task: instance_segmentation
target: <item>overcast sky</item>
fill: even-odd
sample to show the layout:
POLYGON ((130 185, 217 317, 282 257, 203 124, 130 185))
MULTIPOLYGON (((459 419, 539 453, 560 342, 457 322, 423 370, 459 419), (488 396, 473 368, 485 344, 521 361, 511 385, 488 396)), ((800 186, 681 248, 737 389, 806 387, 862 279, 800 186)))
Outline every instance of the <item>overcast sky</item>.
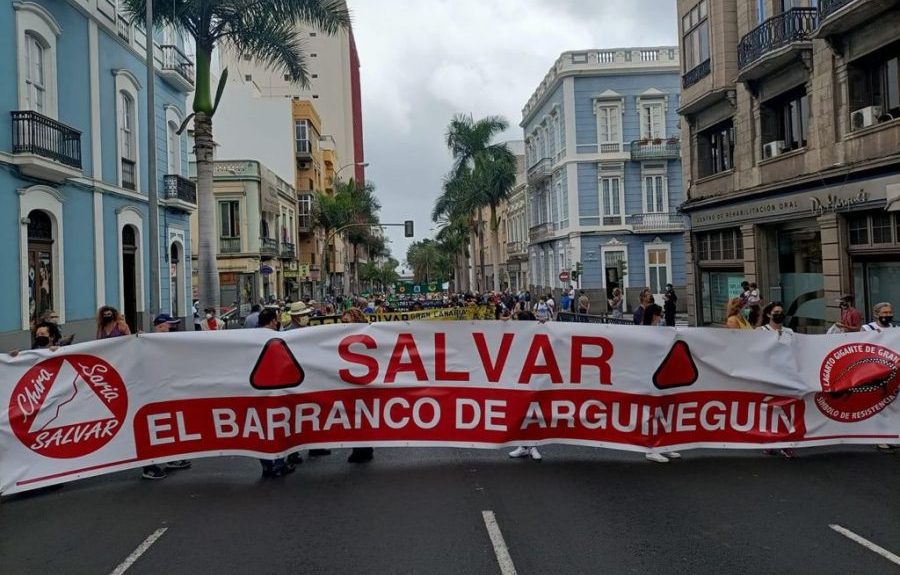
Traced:
MULTIPOLYGON (((383 205, 381 221, 393 223, 414 219, 417 239, 431 235, 430 211, 451 163, 443 141, 446 127, 454 113, 471 113, 477 118, 494 114, 504 115, 512 125, 504 139, 523 139, 520 110, 563 50, 677 44, 675 0, 349 0, 360 58, 366 159, 370 164, 366 176, 375 183, 383 205)), ((402 228, 388 229, 393 256, 403 262, 410 242, 404 238, 402 228)))

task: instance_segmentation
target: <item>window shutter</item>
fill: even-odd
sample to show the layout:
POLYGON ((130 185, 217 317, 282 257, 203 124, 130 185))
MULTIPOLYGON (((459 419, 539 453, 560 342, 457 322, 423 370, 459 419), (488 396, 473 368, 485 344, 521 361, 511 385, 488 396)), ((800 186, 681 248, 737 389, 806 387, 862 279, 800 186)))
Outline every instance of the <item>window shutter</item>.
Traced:
POLYGON ((613 143, 621 143, 620 128, 620 115, 618 107, 608 107, 610 131, 609 132, 609 141, 613 143))
POLYGON ((609 142, 609 108, 601 108, 598 110, 599 124, 598 143, 609 142))
POLYGON ((655 138, 665 138, 665 127, 663 113, 663 104, 655 104, 650 107, 651 113, 650 117, 652 136, 655 138))

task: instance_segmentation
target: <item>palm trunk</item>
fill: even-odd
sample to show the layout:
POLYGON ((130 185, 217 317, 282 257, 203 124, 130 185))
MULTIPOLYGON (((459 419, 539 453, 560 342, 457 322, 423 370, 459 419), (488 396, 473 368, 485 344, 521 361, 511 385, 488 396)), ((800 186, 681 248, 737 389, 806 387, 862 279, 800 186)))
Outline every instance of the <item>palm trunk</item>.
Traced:
POLYGON ((197 170, 198 214, 199 232, 198 245, 199 250, 198 258, 199 298, 204 305, 218 309, 220 305, 220 285, 217 267, 216 207, 213 191, 213 148, 212 117, 204 112, 197 112, 194 121, 195 150, 197 170))
POLYGON ((500 252, 499 241, 499 223, 497 219, 496 206, 492 205, 490 207, 490 225, 492 233, 492 266, 494 279, 493 284, 493 290, 499 292, 500 290, 499 263, 499 256, 500 252))
POLYGON ((480 248, 479 255, 479 259, 481 282, 478 291, 483 292, 487 290, 487 284, 485 270, 485 243, 484 238, 485 228, 483 219, 479 218, 479 242, 480 248))

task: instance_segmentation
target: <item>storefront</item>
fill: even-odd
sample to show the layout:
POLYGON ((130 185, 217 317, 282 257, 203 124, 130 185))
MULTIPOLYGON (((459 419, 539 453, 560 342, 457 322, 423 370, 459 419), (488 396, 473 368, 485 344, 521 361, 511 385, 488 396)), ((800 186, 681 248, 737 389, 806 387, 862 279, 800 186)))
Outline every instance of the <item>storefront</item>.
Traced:
POLYGON ((900 195, 900 176, 893 176, 853 181, 837 186, 813 188, 739 203, 707 202, 705 206, 685 206, 684 211, 692 217, 691 252, 695 282, 694 299, 691 321, 697 325, 721 325, 725 322, 727 301, 739 295, 741 281, 757 282, 764 302, 780 301, 785 305, 789 326, 802 333, 823 333, 837 318, 837 298, 844 293, 856 293, 858 306, 868 318, 873 304, 884 301, 900 304, 900 215, 886 211, 889 196, 900 195))

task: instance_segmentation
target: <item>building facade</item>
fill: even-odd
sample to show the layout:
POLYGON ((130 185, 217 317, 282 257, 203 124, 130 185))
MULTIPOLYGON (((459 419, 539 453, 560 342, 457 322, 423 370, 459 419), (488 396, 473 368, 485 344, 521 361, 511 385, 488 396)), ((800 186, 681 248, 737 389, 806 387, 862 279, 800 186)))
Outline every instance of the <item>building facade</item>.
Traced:
MULTIPOLYGON (((214 165, 213 190, 216 208, 216 228, 219 232, 216 257, 220 278, 221 305, 239 307, 241 317, 246 317, 253 303, 299 298, 297 251, 297 195, 294 187, 256 160, 217 160, 214 165)), ((199 239, 197 214, 191 218, 195 254, 199 239)))
POLYGON ((637 294, 644 286, 661 295, 667 282, 682 290, 686 282, 683 239, 684 220, 676 211, 683 200, 678 115, 680 83, 677 47, 661 47, 596 50, 563 53, 525 106, 521 125, 525 131, 529 222, 528 279, 533 291, 543 292, 568 286, 570 282, 559 279, 581 265, 580 288, 589 291, 595 301, 605 301, 607 293, 618 287, 627 293, 628 308, 637 304, 637 294))
POLYGON ((504 206, 503 215, 503 223, 505 227, 506 243, 506 268, 509 289, 514 292, 527 289, 528 285, 528 245, 529 239, 527 203, 527 184, 524 148, 520 151, 516 151, 517 159, 517 173, 516 184, 504 206))
POLYGON ((736 295, 742 280, 758 283, 764 300, 784 302, 790 326, 807 333, 823 333, 838 317, 837 299, 844 293, 856 293, 858 307, 870 318, 873 303, 900 300, 900 218, 893 212, 900 209, 900 80, 898 73, 900 5, 873 0, 772 1, 725 0, 721 2, 678 0, 682 48, 682 99, 684 176, 688 199, 681 208, 690 216, 692 229, 687 242, 690 316, 697 325, 723 324, 727 299, 736 295))
POLYGON ((150 315, 164 311, 180 317, 190 317, 190 214, 196 207, 195 187, 187 178, 187 138, 176 133, 185 115, 187 93, 193 89, 193 64, 179 35, 169 30, 152 33, 156 57, 155 94, 156 166, 149 166, 147 130, 151 129, 146 96, 146 31, 130 23, 111 0, 83 1, 16 0, 0 6, 0 78, 0 101, 8 111, 0 117, 0 212, 6 220, 0 230, 6 248, 0 256, 0 291, 13 303, 0 310, 0 345, 6 348, 30 346, 29 326, 47 311, 55 311, 65 333, 74 333, 80 342, 95 337, 95 319, 98 306, 113 305, 122 311, 133 330, 148 329, 150 315), (148 188, 152 177, 159 189, 159 229, 150 229, 148 188), (150 267, 159 267, 160 285, 150 286, 150 267), (159 243, 159 262, 150 261, 150 241, 159 243), (150 309, 151 291, 159 293, 160 310, 150 309))

